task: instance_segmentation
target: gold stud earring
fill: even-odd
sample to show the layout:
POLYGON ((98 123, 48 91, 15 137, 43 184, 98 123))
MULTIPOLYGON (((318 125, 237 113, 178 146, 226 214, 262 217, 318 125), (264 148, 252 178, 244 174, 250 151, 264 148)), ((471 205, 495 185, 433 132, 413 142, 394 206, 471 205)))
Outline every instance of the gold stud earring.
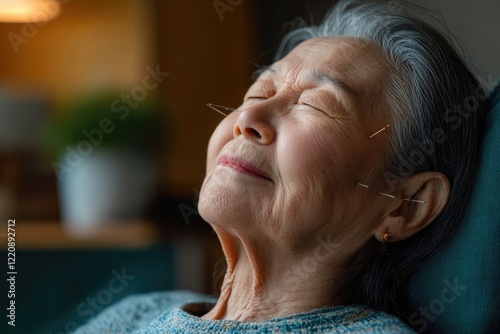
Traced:
POLYGON ((385 252, 388 246, 389 239, 390 241, 392 237, 392 234, 388 232, 385 232, 382 237, 382 241, 380 244, 380 252, 385 252))

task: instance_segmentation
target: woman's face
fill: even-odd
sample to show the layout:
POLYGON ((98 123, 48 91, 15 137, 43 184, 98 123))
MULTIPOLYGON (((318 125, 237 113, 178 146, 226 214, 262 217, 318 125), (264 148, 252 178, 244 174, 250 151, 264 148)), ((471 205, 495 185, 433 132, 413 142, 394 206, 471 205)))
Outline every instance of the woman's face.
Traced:
POLYGON ((376 224, 387 208, 388 199, 360 186, 356 182, 383 186, 383 167, 387 152, 389 129, 370 139, 368 137, 390 123, 390 115, 385 100, 385 79, 390 68, 380 48, 364 40, 348 37, 311 39, 301 44, 285 57, 262 72, 256 82, 249 88, 240 107, 223 119, 209 141, 206 177, 200 194, 199 209, 201 216, 216 228, 223 228, 295 247, 314 241, 320 237, 353 246, 364 242, 372 236, 376 224))

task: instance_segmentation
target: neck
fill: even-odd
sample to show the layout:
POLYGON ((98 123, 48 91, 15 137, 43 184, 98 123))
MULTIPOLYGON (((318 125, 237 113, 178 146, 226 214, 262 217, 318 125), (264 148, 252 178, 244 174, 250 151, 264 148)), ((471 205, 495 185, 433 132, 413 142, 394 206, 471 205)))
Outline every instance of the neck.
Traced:
POLYGON ((202 318, 209 319, 224 319, 244 321, 265 321, 276 318, 307 311, 322 307, 345 304, 349 297, 349 286, 358 272, 350 261, 341 261, 340 256, 345 260, 345 255, 341 256, 341 247, 327 239, 322 240, 318 238, 312 246, 292 251, 286 247, 278 247, 274 242, 263 242, 261 237, 258 243, 247 237, 216 229, 224 251, 228 267, 226 272, 221 290, 221 294, 215 307, 202 318))

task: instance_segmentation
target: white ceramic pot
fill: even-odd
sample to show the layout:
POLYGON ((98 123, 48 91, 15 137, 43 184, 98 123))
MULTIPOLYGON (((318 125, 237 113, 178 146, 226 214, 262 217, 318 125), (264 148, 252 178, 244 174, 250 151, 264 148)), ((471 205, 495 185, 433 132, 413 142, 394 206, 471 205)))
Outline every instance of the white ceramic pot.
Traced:
POLYGON ((106 224, 114 224, 129 220, 138 219, 151 198, 154 187, 155 173, 154 163, 138 154, 125 152, 110 149, 98 148, 85 157, 71 157, 72 152, 68 152, 62 156, 60 162, 71 169, 65 171, 59 175, 59 193, 62 219, 67 230, 72 234, 77 236, 98 233, 100 227, 106 224))

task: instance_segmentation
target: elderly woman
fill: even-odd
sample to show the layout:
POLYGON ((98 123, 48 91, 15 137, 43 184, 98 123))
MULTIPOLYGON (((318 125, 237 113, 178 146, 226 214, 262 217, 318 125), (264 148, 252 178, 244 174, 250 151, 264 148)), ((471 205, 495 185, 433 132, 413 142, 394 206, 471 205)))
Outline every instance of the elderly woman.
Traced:
POLYGON ((288 34, 279 48, 275 63, 262 69, 244 97, 242 105, 229 114, 214 131, 209 144, 206 175, 200 195, 199 211, 219 236, 228 263, 219 299, 183 292, 158 293, 128 298, 106 311, 81 329, 78 333, 235 333, 239 332, 272 333, 280 332, 335 333, 357 332, 404 333, 414 332, 400 319, 407 320, 405 281, 411 273, 441 247, 456 229, 468 201, 475 172, 478 130, 482 118, 484 94, 477 81, 444 37, 412 15, 418 8, 397 8, 381 3, 358 3, 343 1, 330 12, 319 27, 301 28, 288 34))

